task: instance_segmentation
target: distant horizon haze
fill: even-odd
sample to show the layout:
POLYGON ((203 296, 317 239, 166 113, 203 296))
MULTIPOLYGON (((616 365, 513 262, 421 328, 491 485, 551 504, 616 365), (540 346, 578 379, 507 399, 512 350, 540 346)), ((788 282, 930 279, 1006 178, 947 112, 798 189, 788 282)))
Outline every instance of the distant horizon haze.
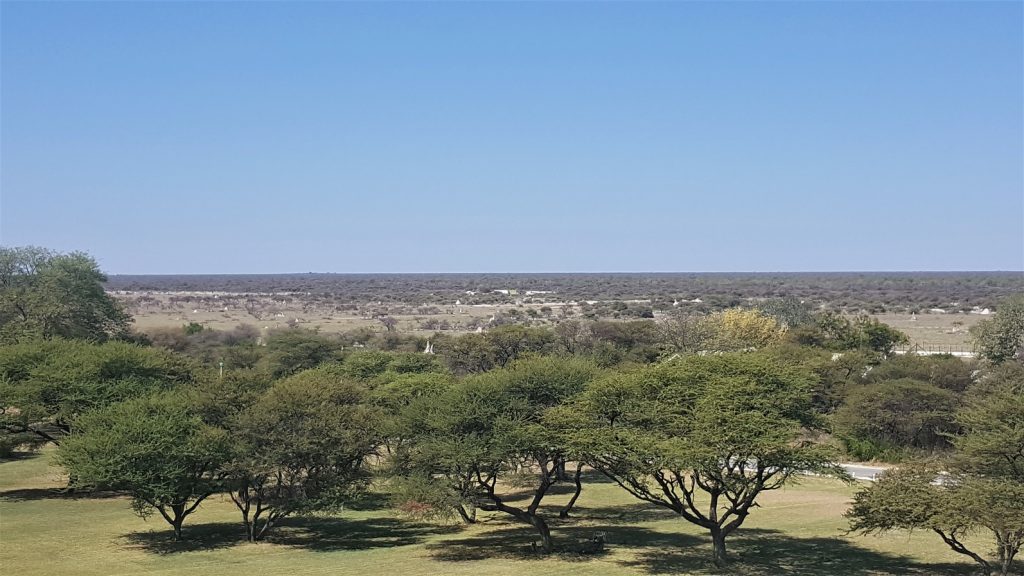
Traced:
POLYGON ((0 2, 0 245, 87 251, 108 274, 256 274, 326 270, 332 273, 586 272, 605 271, 793 272, 1024 270, 1024 2, 434 3, 0 2))
POLYGON ((216 277, 301 276, 305 275, 336 276, 588 276, 612 276, 619 275, 628 276, 719 275, 723 276, 734 275, 884 275, 940 275, 1003 274, 1024 275, 1024 270, 840 270, 826 271, 800 270, 786 271, 782 270, 768 271, 583 271, 492 271, 470 271, 434 272, 428 271, 410 272, 304 272, 234 273, 105 273, 110 277, 126 278, 131 277, 216 277))

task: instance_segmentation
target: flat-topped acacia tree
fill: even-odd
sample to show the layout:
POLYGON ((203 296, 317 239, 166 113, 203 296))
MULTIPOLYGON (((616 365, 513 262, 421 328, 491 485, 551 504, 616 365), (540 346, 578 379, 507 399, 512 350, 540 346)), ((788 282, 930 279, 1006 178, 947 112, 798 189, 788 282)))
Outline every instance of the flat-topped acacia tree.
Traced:
POLYGON ((155 511, 172 526, 175 540, 181 539, 183 521, 208 497, 221 489, 222 468, 229 456, 229 445, 226 432, 203 423, 183 393, 165 392, 117 403, 86 414, 76 420, 72 432, 59 447, 58 460, 70 472, 76 486, 128 491, 131 496, 133 509, 145 518, 155 511))
POLYGON ((988 372, 968 389, 963 405, 955 417, 961 432, 951 436, 953 451, 940 461, 909 463, 886 473, 880 480, 859 491, 848 514, 852 530, 864 533, 919 529, 935 532, 950 549, 973 559, 987 575, 996 572, 1004 576, 1012 572, 1014 560, 1024 545, 1024 396, 1024 366, 1013 362, 1007 362, 988 372), (988 533, 996 551, 995 558, 985 558, 971 536, 988 533))
POLYGON ((563 409, 563 422, 576 418, 568 445, 590 464, 635 497, 673 511, 684 520, 710 531, 713 543, 713 561, 720 566, 727 562, 726 538, 741 527, 763 492, 780 488, 800 472, 840 475, 829 450, 801 439, 807 431, 819 426, 811 404, 811 376, 783 365, 767 353, 738 353, 716 355, 680 357, 658 366, 625 374, 615 374, 593 383, 573 406, 563 409))
POLYGON ((275 383, 270 389, 238 415, 231 426, 234 454, 227 468, 231 498, 242 513, 247 540, 260 541, 280 520, 292 514, 335 509, 362 490, 370 478, 364 462, 378 447, 380 411, 367 403, 368 392, 365 387, 342 376, 334 366, 326 366, 301 372, 275 383))
POLYGON ((592 364, 576 359, 535 358, 518 361, 506 368, 470 377, 456 383, 443 393, 410 405, 407 415, 410 421, 408 429, 417 431, 395 456, 395 467, 405 487, 413 486, 411 493, 432 496, 432 505, 454 507, 467 522, 475 509, 507 514, 537 530, 543 551, 550 552, 554 547, 548 524, 539 507, 552 486, 558 482, 568 456, 563 439, 563 430, 545 421, 545 413, 583 390, 598 371, 592 364), (512 492, 528 478, 532 489, 525 505, 510 504, 512 492))
POLYGON ((187 359, 168 351, 116 341, 97 344, 80 340, 53 339, 30 341, 0 347, 0 397, 5 413, 0 419, 0 434, 27 431, 59 444, 79 415, 120 401, 158 391, 172 389, 195 381, 193 368, 187 359))

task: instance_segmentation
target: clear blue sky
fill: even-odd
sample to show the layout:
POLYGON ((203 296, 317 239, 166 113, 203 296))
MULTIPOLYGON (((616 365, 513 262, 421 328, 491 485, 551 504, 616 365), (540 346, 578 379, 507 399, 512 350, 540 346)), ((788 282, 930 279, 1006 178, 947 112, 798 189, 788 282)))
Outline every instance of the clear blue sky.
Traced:
POLYGON ((1020 2, 641 3, 69 3, 1 3, 0 244, 88 250, 110 273, 172 273, 542 271, 1024 270, 1024 5, 1020 2))

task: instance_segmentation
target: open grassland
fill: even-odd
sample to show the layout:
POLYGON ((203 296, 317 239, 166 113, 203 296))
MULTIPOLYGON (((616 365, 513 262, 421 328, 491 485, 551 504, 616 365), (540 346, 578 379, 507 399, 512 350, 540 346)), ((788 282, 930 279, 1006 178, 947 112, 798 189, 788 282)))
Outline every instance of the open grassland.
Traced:
MULTIPOLYGON (((472 574, 476 576, 527 573, 534 575, 595 574, 720 574, 709 562, 710 538, 671 514, 634 500, 614 485, 592 476, 580 499, 575 519, 553 522, 554 536, 562 552, 542 558, 530 553, 531 530, 498 516, 485 516, 477 526, 446 525, 406 519, 389 508, 383 498, 371 498, 356 508, 331 516, 288 519, 268 543, 244 544, 238 513, 227 498, 213 499, 186 521, 185 542, 172 543, 167 525, 156 517, 145 521, 133 515, 125 498, 68 495, 56 490, 64 483, 58 469, 50 464, 51 451, 0 463, 0 563, 3 573, 27 576, 62 574, 83 576, 209 574, 281 575, 472 574), (607 535, 608 552, 597 555, 582 555, 573 551, 579 542, 601 531, 607 535)), ((971 574, 974 567, 947 549, 932 533, 898 533, 882 537, 846 536, 843 514, 854 488, 832 480, 810 478, 791 488, 767 494, 741 531, 729 540, 734 560, 729 573, 762 576, 788 574, 812 576, 906 574, 933 575, 971 574)), ((552 517, 567 495, 563 490, 548 502, 552 517)))
MULTIPOLYGON (((241 324, 249 324, 265 330, 285 328, 292 319, 300 326, 319 330, 324 333, 337 333, 363 328, 369 328, 379 332, 384 330, 381 323, 371 318, 348 314, 312 314, 297 307, 282 306, 275 315, 258 320, 239 310, 216 311, 200 309, 190 310, 174 310, 142 309, 134 311, 134 327, 143 332, 180 327, 193 321, 218 330, 230 330, 241 324)), ((952 352, 968 352, 974 350, 969 329, 980 321, 991 317, 974 314, 925 314, 917 315, 888 313, 875 315, 877 319, 906 333, 911 343, 925 350, 940 350, 952 352)), ((430 335, 437 331, 421 329, 425 320, 446 321, 458 325, 465 325, 486 320, 494 314, 506 313, 513 309, 540 309, 542 305, 451 307, 450 313, 393 315, 398 322, 397 329, 404 333, 430 335)), ((560 306, 556 304, 552 307, 557 310, 560 306)))
POLYGON ((992 318, 992 316, 976 314, 944 314, 932 313, 915 315, 890 313, 875 315, 878 320, 906 333, 910 339, 910 343, 924 350, 959 352, 969 352, 974 350, 972 339, 969 330, 980 321, 992 318))
MULTIPOLYGON (((160 305, 139 306, 134 304, 131 308, 135 328, 142 332, 178 327, 195 322, 212 329, 229 330, 243 324, 249 324, 265 331, 285 328, 294 325, 330 334, 366 328, 384 332, 383 324, 368 315, 349 310, 341 311, 314 309, 300 302, 277 303, 267 306, 269 311, 257 318, 237 305, 230 305, 219 308, 205 307, 194 304, 174 304, 167 302, 165 297, 160 305)), ((395 328, 404 333, 432 334, 438 330, 421 328, 426 321, 447 322, 462 329, 453 330, 457 332, 473 331, 467 326, 486 322, 491 316, 511 310, 539 309, 545 305, 519 305, 511 304, 497 305, 455 306, 450 304, 431 307, 430 312, 393 312, 389 315, 399 322, 395 328)), ((560 305, 556 304, 548 308, 559 309, 560 305)))
MULTIPOLYGON (((179 327, 194 322, 216 330, 230 330, 242 324, 249 324, 265 331, 294 325, 318 330, 324 333, 337 333, 364 328, 380 332, 384 331, 383 325, 365 312, 328 310, 311 306, 298 296, 287 302, 272 302, 264 297, 264 312, 258 319, 236 303, 218 302, 217 307, 187 302, 171 302, 167 296, 154 297, 144 305, 128 300, 134 319, 134 327, 142 332, 179 327)), ((400 332, 427 335, 437 332, 436 328, 424 328, 429 322, 449 324, 454 332, 472 331, 474 326, 483 325, 494 315, 506 315, 513 311, 523 315, 533 314, 538 322, 555 323, 564 312, 579 319, 579 306, 559 302, 458 305, 446 302, 417 309, 409 307, 392 308, 389 315, 397 321, 396 327, 400 332)), ((990 316, 976 314, 902 313, 885 313, 873 315, 879 320, 908 334, 911 344, 926 350, 947 350, 951 352, 967 352, 973 350, 969 328, 990 316)), ((661 317, 665 312, 655 312, 655 317, 661 317)))

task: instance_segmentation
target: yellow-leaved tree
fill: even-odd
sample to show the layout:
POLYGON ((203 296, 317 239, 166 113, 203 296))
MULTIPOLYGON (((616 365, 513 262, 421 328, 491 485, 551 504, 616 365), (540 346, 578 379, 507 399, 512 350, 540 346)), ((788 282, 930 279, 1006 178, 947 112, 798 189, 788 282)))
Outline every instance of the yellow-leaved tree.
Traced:
POLYGON ((709 350, 718 351, 732 351, 763 348, 779 341, 786 330, 773 318, 758 310, 738 308, 730 308, 711 314, 703 319, 706 331, 710 335, 709 350))

